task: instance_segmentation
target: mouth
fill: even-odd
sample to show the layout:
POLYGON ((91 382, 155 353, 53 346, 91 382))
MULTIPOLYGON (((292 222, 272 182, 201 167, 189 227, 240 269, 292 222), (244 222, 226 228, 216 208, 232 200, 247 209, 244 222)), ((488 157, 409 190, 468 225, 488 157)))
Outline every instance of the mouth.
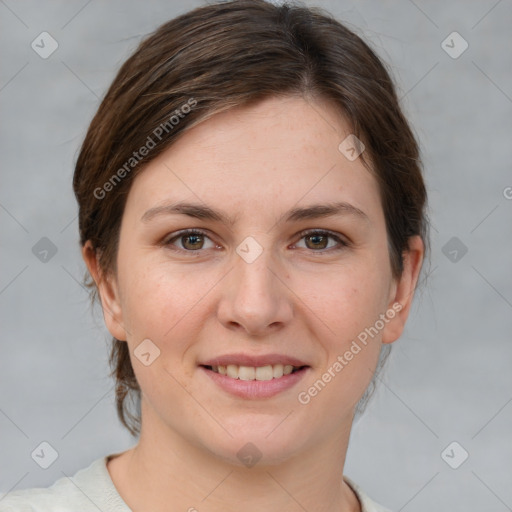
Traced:
MULTIPOLYGON (((248 366, 233 364, 202 364, 198 367, 206 377, 215 384, 217 388, 234 397, 249 400, 269 399, 286 391, 290 391, 303 380, 311 368, 307 365, 296 366, 289 364, 268 364, 264 361, 262 366, 248 366)), ((218 361, 208 361, 213 363, 218 361)))
POLYGON ((200 361, 198 367, 203 375, 215 384, 217 388, 230 395, 239 398, 254 400, 271 398, 286 391, 290 391, 304 379, 312 367, 306 364, 307 359, 300 359, 290 355, 274 353, 260 354, 238 352, 230 354, 220 355, 212 359, 200 361))
POLYGON ((255 367, 231 364, 227 365, 201 365, 202 367, 215 373, 235 380, 252 381, 268 381, 276 379, 280 379, 286 376, 305 370, 308 366, 306 365, 298 366, 278 364, 255 367))

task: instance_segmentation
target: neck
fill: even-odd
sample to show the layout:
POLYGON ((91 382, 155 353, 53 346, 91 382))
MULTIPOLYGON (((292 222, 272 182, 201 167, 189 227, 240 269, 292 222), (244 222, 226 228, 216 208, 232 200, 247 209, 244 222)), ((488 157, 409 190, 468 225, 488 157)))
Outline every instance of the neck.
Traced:
POLYGON ((160 512, 171 510, 221 512, 228 510, 242 509, 246 512, 278 512, 295 512, 299 509, 327 512, 361 512, 360 504, 350 487, 343 480, 343 470, 350 431, 350 425, 336 436, 288 458, 282 463, 269 465, 257 464, 251 468, 234 465, 200 447, 194 445, 175 432, 156 423, 148 424, 143 421, 139 443, 133 448, 111 460, 108 466, 113 482, 127 505, 135 512, 150 510, 160 512))

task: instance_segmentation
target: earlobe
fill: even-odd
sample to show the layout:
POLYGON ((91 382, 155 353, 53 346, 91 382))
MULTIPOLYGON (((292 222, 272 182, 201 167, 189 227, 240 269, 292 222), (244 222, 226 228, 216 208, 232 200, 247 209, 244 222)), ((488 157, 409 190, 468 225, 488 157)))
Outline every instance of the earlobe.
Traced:
POLYGON ((126 331, 123 324, 122 311, 117 284, 113 276, 103 274, 99 264, 97 251, 93 248, 92 243, 88 240, 82 248, 82 255, 88 269, 96 285, 101 303, 105 323, 107 328, 112 336, 121 341, 126 341, 126 331))
POLYGON ((397 340, 401 335, 404 329, 409 314, 424 256, 424 243, 420 236, 414 236, 409 239, 409 249, 403 253, 403 270, 402 274, 395 284, 393 297, 388 306, 388 311, 394 310, 393 318, 386 325, 382 334, 382 343, 391 343, 397 340))

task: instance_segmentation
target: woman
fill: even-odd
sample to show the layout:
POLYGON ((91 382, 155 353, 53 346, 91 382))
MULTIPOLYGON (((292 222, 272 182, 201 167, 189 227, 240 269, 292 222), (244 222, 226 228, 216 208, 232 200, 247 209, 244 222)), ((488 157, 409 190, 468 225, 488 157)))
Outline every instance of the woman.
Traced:
POLYGON ((71 478, 59 479, 52 487, 11 492, 0 501, 0 510, 194 511, 247 510, 376 512, 387 510, 370 499, 343 471, 353 417, 363 407, 390 346, 403 333, 428 241, 425 213, 426 195, 415 139, 400 109, 392 81, 379 59, 363 41, 338 22, 317 10, 250 0, 204 6, 168 22, 144 41, 119 71, 90 126, 75 167, 74 188, 79 205, 79 229, 83 256, 102 306, 106 325, 113 338, 111 361, 115 371, 118 414, 124 425, 140 439, 132 449, 97 460, 71 478))

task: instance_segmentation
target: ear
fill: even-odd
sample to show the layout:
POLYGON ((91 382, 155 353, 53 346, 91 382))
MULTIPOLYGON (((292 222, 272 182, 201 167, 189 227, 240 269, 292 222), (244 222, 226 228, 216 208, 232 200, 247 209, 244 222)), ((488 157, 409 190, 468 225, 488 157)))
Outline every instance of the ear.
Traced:
POLYGON ((403 254, 403 272, 400 278, 394 283, 386 316, 391 319, 386 324, 382 336, 382 343, 391 343, 397 340, 401 335, 405 326, 410 310, 424 255, 424 244, 420 236, 415 235, 409 239, 408 249, 403 254))
POLYGON ((111 335, 121 341, 126 341, 127 337, 123 322, 122 311, 117 282, 114 276, 110 274, 106 275, 102 273, 99 263, 97 251, 93 248, 92 243, 88 240, 82 248, 82 256, 92 277, 95 282, 101 302, 105 324, 111 335))

